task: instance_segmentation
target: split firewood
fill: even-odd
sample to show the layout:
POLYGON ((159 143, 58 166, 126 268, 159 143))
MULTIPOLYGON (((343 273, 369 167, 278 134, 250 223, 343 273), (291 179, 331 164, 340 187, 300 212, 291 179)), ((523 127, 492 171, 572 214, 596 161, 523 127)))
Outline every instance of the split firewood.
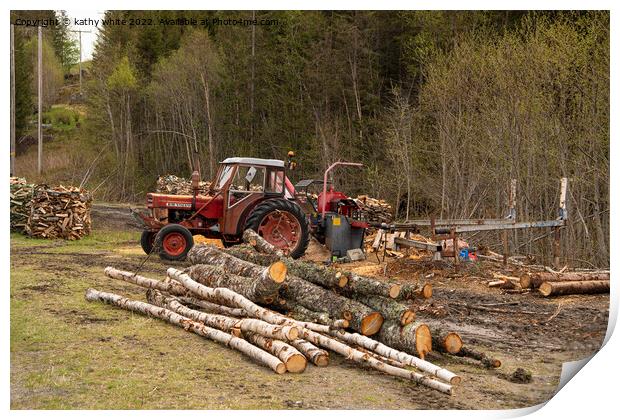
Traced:
POLYGON ((591 294, 610 293, 610 280, 588 280, 586 281, 574 281, 552 282, 543 282, 539 288, 540 292, 544 297, 574 294, 591 294))
POLYGON ((283 251, 268 242, 252 229, 246 229, 243 233, 242 238, 244 242, 254 247, 258 252, 263 253, 275 255, 281 257, 285 255, 283 251))
MULTIPOLYGON (((193 195, 192 183, 191 180, 172 175, 159 176, 156 183, 156 192, 161 193, 177 195, 193 195)), ((211 182, 199 181, 199 194, 205 195, 210 187, 211 182)))
POLYGON ((484 353, 476 351, 472 349, 466 347, 462 347, 458 353, 454 354, 455 356, 469 358, 480 361, 486 368, 499 368, 501 365, 501 361, 497 359, 488 356, 484 353))
POLYGON ((545 282, 559 282, 576 281, 599 280, 609 280, 610 278, 609 273, 586 273, 580 272, 576 273, 555 273, 541 272, 539 273, 529 273, 523 274, 520 278, 521 287, 525 289, 530 288, 536 289, 545 282))
POLYGON ((407 365, 412 366, 421 371, 428 373, 453 385, 459 384, 461 380, 459 376, 443 368, 437 366, 427 361, 414 356, 408 353, 394 349, 374 339, 355 333, 350 333, 341 330, 339 331, 331 331, 330 334, 349 344, 359 346, 371 351, 391 360, 395 360, 407 365))
POLYGON ((432 284, 425 282, 409 282, 402 284, 400 293, 398 297, 399 300, 414 300, 419 297, 426 299, 430 299, 432 296, 432 284))
POLYGON ((147 299, 149 303, 169 309, 181 315, 203 323, 208 326, 227 332, 238 330, 242 333, 248 332, 260 334, 261 336, 283 340, 293 340, 298 338, 299 334, 299 330, 296 326, 284 325, 273 325, 257 319, 253 319, 249 318, 241 319, 221 315, 211 314, 191 309, 183 305, 176 299, 172 297, 166 297, 157 291, 149 289, 147 292, 147 299))
POLYGON ((34 184, 28 184, 24 178, 12 177, 10 179, 10 227, 11 231, 24 232, 30 214, 31 204, 34 188, 34 184))
POLYGON ((279 290, 286 276, 286 266, 280 262, 275 262, 269 267, 264 268, 262 275, 250 278, 244 277, 229 273, 222 267, 203 264, 192 265, 188 270, 188 273, 193 280, 210 287, 225 287, 241 294, 256 303, 260 303, 271 304, 277 299, 279 290))
POLYGON ((298 350, 309 360, 315 365, 321 367, 326 367, 329 363, 329 353, 326 351, 305 340, 300 339, 290 341, 290 344, 298 350))
POLYGON ((444 393, 452 395, 452 386, 438 381, 416 372, 400 368, 384 363, 368 354, 351 347, 333 338, 308 330, 303 330, 302 334, 302 338, 318 346, 331 350, 344 356, 349 360, 366 365, 374 369, 394 376, 412 380, 417 383, 424 385, 444 393))
POLYGON ((240 338, 234 336, 217 329, 211 328, 189 318, 180 315, 170 310, 144 302, 132 300, 119 295, 98 291, 94 289, 88 289, 85 296, 88 301, 98 301, 114 305, 124 309, 158 318, 204 337, 225 345, 245 354, 254 360, 270 368, 275 372, 281 374, 286 371, 286 366, 278 358, 240 338))
POLYGON ((391 299, 380 296, 353 295, 353 298, 371 308, 380 312, 386 320, 394 319, 399 321, 402 326, 404 326, 414 321, 416 317, 414 310, 408 306, 391 299))
POLYGON ((279 340, 267 338, 258 334, 248 333, 244 333, 243 336, 249 342, 265 350, 274 355, 284 362, 288 372, 295 373, 302 373, 305 369, 307 365, 307 361, 303 354, 300 352, 293 346, 285 342, 279 340))
MULTIPOLYGON (((373 335, 380 329, 383 322, 383 316, 378 312, 356 301, 349 299, 334 292, 323 288, 296 276, 288 275, 286 281, 286 287, 280 288, 280 294, 286 301, 295 302, 315 312, 325 312, 333 319, 349 319, 353 329, 365 335, 373 335)), ((238 258, 214 247, 201 246, 190 249, 193 261, 201 260, 210 264, 222 266, 229 273, 246 276, 252 276, 257 275, 263 271, 264 267, 238 258), (194 252, 196 248, 201 249, 194 252)))
POLYGON ((373 198, 366 195, 359 195, 355 200, 360 209, 361 212, 364 219, 370 222, 387 223, 391 223, 393 219, 393 212, 390 204, 383 200, 373 198))
POLYGON ((175 281, 171 281, 165 282, 141 276, 131 272, 119 270, 109 266, 104 269, 105 275, 111 278, 121 280, 141 286, 150 289, 155 289, 175 295, 183 296, 188 294, 189 290, 182 285, 175 281))
MULTIPOLYGON (((340 271, 325 267, 320 266, 310 262, 306 262, 286 257, 280 257, 270 254, 257 253, 254 249, 246 246, 236 246, 222 251, 228 254, 254 264, 266 266, 274 262, 279 260, 285 263, 288 269, 288 274, 296 276, 326 288, 332 288, 337 290, 344 287, 348 281, 348 277, 342 274, 340 271)), ((193 262, 196 263, 200 260, 199 256, 209 251, 197 249, 196 251, 191 250, 187 257, 193 262)))
POLYGON ((244 318, 249 317, 247 313, 244 309, 238 308, 233 308, 225 306, 188 296, 175 296, 178 301, 187 306, 188 305, 197 307, 204 311, 209 313, 230 316, 238 318, 244 318))
POLYGON ((377 336, 377 340, 385 344, 390 347, 409 353, 418 355, 421 359, 425 358, 426 354, 432 350, 432 338, 430 329, 426 324, 418 322, 411 323, 403 327, 398 321, 391 320, 384 323, 377 336))

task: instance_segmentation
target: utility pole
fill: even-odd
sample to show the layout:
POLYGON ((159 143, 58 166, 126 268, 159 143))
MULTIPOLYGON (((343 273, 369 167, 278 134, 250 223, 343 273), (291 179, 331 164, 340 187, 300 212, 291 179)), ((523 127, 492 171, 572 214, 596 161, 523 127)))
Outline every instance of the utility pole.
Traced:
POLYGON ((38 28, 38 161, 37 172, 40 176, 42 172, 42 155, 43 151, 42 136, 42 28, 40 25, 38 28))
POLYGON ((82 96, 82 49, 81 34, 84 33, 90 33, 90 31, 72 30, 70 31, 73 32, 77 32, 79 35, 79 53, 80 57, 79 58, 79 82, 80 96, 82 96))
POLYGON ((15 96, 15 57, 14 34, 14 25, 11 23, 10 44, 10 74, 11 86, 10 84, 11 91, 10 106, 11 108, 10 125, 10 175, 14 177, 15 171, 15 161, 16 147, 15 140, 16 136, 15 129, 16 109, 15 96))

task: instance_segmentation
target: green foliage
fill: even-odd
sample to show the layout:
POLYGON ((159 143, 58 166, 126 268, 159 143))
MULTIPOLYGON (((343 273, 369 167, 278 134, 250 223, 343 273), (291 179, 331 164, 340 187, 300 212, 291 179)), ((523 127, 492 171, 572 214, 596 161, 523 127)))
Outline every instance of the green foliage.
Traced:
POLYGON ((43 123, 50 124, 54 130, 71 130, 75 128, 76 124, 79 120, 79 114, 73 110, 69 108, 62 106, 54 106, 48 111, 43 113, 42 118, 43 123))
POLYGON ((109 89, 118 91, 131 90, 137 88, 137 80, 134 73, 135 72, 129 62, 128 57, 123 57, 107 80, 107 85, 109 89))
MULTIPOLYGON (((62 24, 54 28, 53 35, 53 44, 55 53, 59 60, 65 74, 69 73, 72 66, 79 63, 80 55, 79 44, 74 33, 70 31, 68 26, 62 24)), ((65 10, 61 10, 57 12, 58 21, 63 22, 67 15, 65 10)))

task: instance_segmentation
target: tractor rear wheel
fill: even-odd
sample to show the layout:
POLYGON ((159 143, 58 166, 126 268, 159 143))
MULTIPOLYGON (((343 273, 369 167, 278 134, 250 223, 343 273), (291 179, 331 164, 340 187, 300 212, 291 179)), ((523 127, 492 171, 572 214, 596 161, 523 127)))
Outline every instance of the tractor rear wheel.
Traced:
POLYGON ((162 259, 171 260, 183 260, 189 251, 193 246, 194 243, 192 234, 188 229, 178 224, 167 224, 158 233, 155 239, 155 245, 159 251, 159 254, 162 259))
POLYGON ((256 232, 271 244, 282 250, 288 255, 293 258, 299 258, 304 254, 309 243, 309 229, 306 217, 300 207, 295 203, 285 199, 271 199, 258 204, 247 219, 244 229, 252 229, 256 232))
POLYGON ((141 237, 140 243, 143 250, 147 255, 151 253, 153 249, 154 241, 156 236, 156 232, 147 231, 143 231, 141 237))

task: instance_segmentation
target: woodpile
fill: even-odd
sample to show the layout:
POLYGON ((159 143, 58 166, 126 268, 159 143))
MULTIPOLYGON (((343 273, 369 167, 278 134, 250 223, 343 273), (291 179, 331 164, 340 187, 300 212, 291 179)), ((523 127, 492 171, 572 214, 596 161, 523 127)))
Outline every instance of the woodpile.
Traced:
POLYGON ((32 198, 30 202, 29 216, 25 225, 25 233, 32 237, 52 239, 60 238, 64 239, 75 240, 91 233, 91 207, 92 199, 90 194, 85 190, 75 187, 67 187, 63 186, 49 187, 45 185, 38 185, 34 187, 32 198))
POLYGON ((34 184, 28 184, 24 178, 12 177, 10 179, 10 227, 11 231, 24 232, 29 217, 32 197, 34 188, 34 184))
POLYGON ((597 294, 610 292, 610 273, 607 271, 593 272, 549 272, 527 273, 523 274, 519 279, 520 287, 524 289, 538 289, 541 295, 546 297, 575 294, 597 294))
POLYGON ((359 195, 355 200, 361 210, 365 220, 370 222, 389 223, 393 222, 393 212, 390 204, 383 200, 370 197, 366 195, 359 195))
MULTIPOLYGON (((308 369, 308 362, 315 367, 328 366, 331 352, 337 353, 358 364, 395 377, 403 378, 450 395, 461 379, 458 375, 423 359, 433 348, 433 329, 423 322, 416 320, 411 300, 401 299, 402 284, 387 282, 380 288, 377 280, 272 254, 261 253, 247 244, 223 250, 209 245, 196 245, 187 256, 192 265, 183 271, 173 268, 167 269, 165 280, 158 280, 107 267, 105 275, 147 288, 145 301, 128 299, 122 296, 89 289, 86 295, 87 300, 102 302, 161 319, 241 352, 277 373, 301 373, 308 369)), ((264 250, 252 240, 253 234, 244 235, 247 241, 264 250)), ((421 299, 421 295, 407 293, 409 299, 421 299)))
MULTIPOLYGON (((178 195, 192 195, 193 193, 190 180, 170 174, 158 177, 156 184, 156 192, 160 193, 178 195)), ((203 195, 207 192, 210 186, 210 182, 200 181, 199 186, 199 193, 203 195)))

